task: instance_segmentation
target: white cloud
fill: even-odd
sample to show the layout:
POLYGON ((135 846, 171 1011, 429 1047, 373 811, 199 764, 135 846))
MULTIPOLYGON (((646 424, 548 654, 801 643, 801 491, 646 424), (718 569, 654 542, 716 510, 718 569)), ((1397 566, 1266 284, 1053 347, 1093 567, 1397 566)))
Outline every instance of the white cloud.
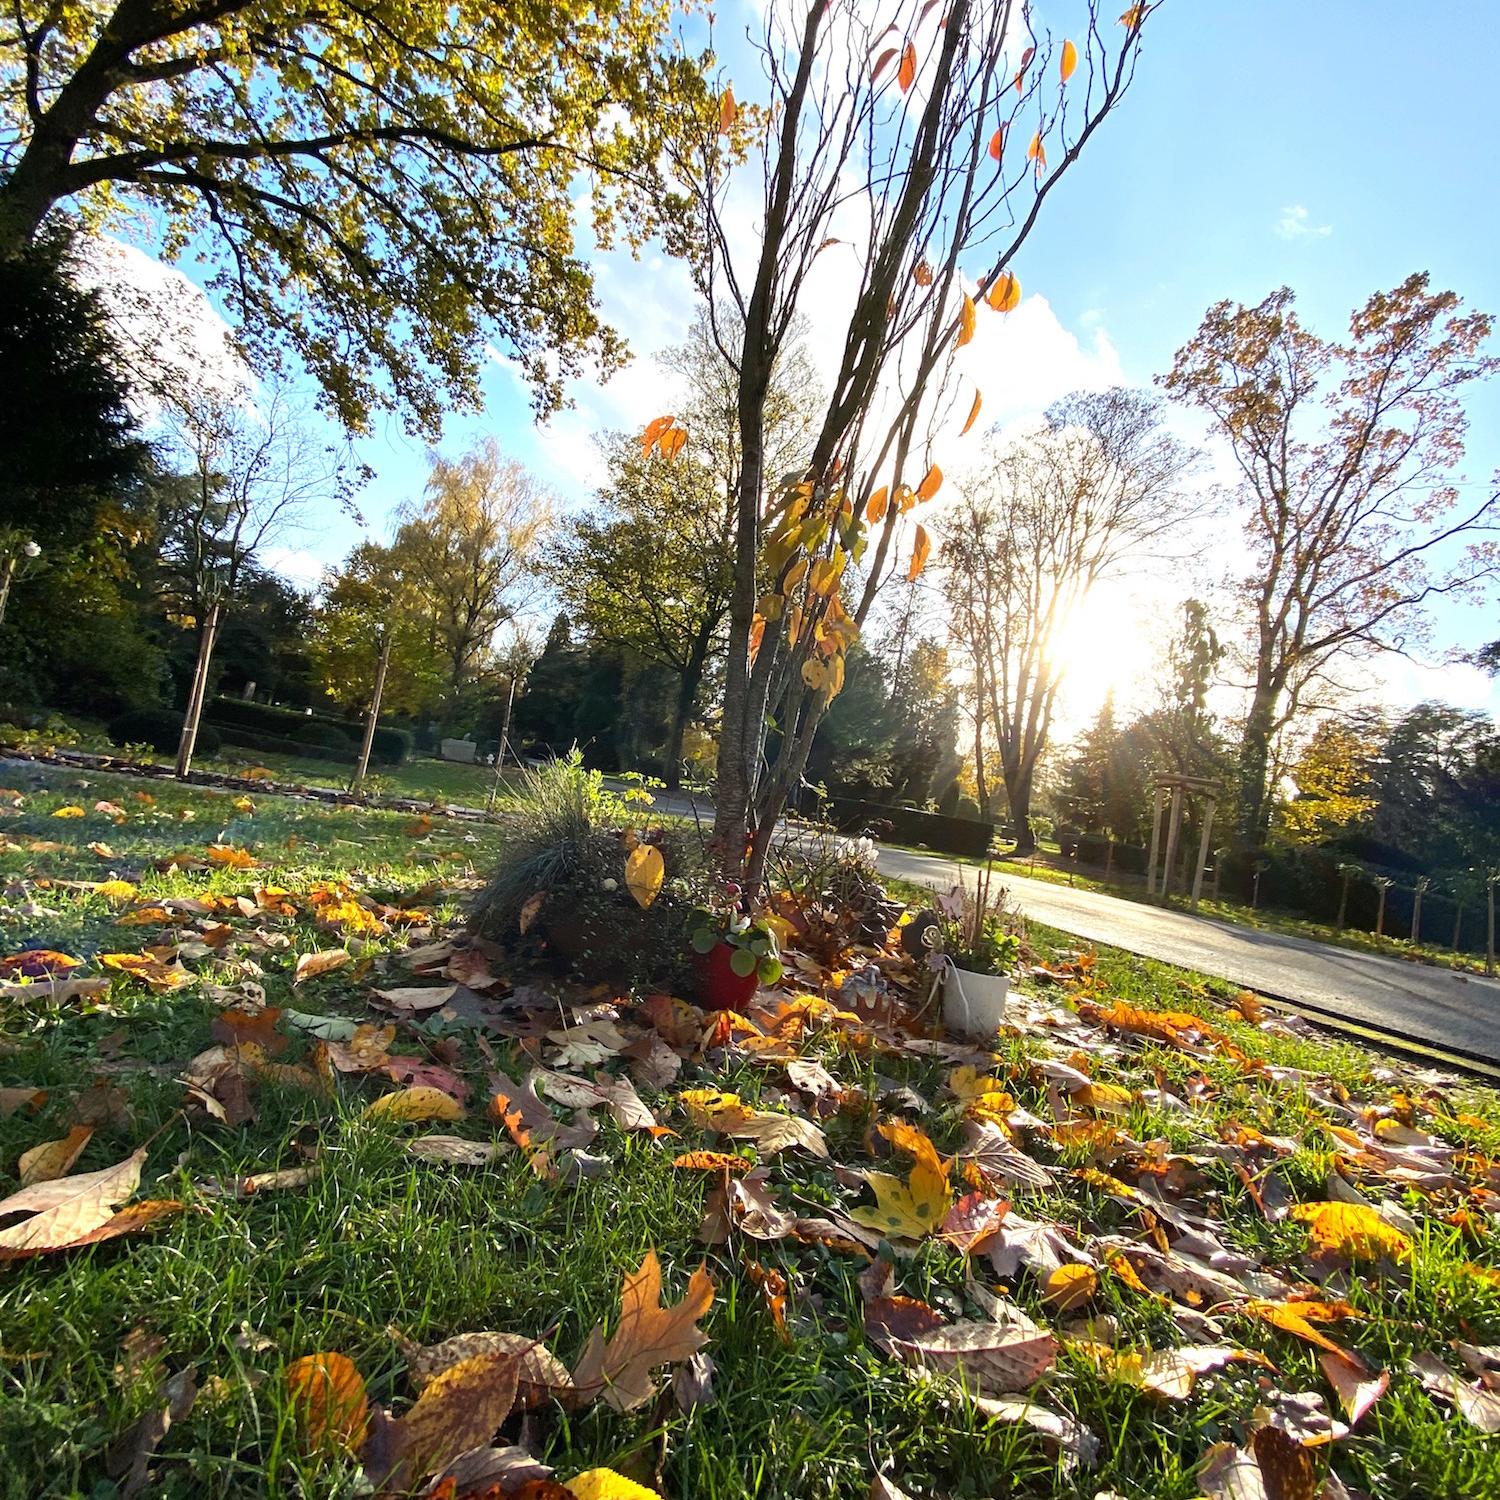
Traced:
POLYGON ((133 401, 145 422, 155 421, 160 407, 152 386, 209 392, 250 403, 257 383, 239 353, 231 330, 200 288, 179 270, 158 261, 134 246, 112 237, 94 236, 83 242, 81 261, 84 277, 101 290, 120 335, 121 346, 132 366, 133 401))
POLYGON ((1274 229, 1278 237, 1290 241, 1313 238, 1325 238, 1333 234, 1332 226, 1328 224, 1316 225, 1312 223, 1309 210, 1302 204, 1291 204, 1283 207, 1274 229))
POLYGON ((268 571, 276 573, 300 588, 313 589, 321 583, 328 564, 324 558, 309 549, 285 545, 268 545, 261 550, 257 560, 268 571))

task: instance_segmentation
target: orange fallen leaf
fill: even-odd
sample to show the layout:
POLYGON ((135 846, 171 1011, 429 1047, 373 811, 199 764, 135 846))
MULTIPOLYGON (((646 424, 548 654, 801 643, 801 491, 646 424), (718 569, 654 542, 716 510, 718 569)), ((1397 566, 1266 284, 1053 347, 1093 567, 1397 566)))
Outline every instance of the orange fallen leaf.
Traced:
POLYGON ((1308 1224, 1313 1250, 1320 1254, 1336 1254, 1351 1260, 1375 1261, 1384 1256, 1400 1258, 1410 1251, 1411 1243, 1407 1235, 1387 1222, 1370 1205, 1339 1202, 1296 1204, 1290 1210, 1290 1217, 1308 1224))
POLYGON ((364 1441, 368 1423, 368 1399, 364 1380, 350 1358, 339 1352, 320 1352, 294 1360, 286 1369, 285 1378, 290 1404, 297 1420, 299 1438, 304 1451, 311 1454, 337 1449, 356 1452, 364 1441))
POLYGON ((1098 1287, 1098 1275, 1092 1267, 1080 1264, 1066 1264, 1055 1269, 1046 1278, 1043 1289, 1043 1299, 1061 1313, 1073 1311, 1091 1299, 1098 1287))
POLYGON ((300 955, 296 962, 292 981, 295 986, 310 978, 317 977, 342 967, 351 961, 352 955, 347 949, 340 948, 313 952, 300 955))
POLYGON ((692 1273, 684 1299, 669 1308, 662 1301, 661 1269, 654 1251, 649 1251, 638 1270, 623 1279, 620 1317, 607 1343, 600 1325, 595 1327, 572 1375, 584 1403, 601 1397, 616 1411, 628 1411, 645 1404, 654 1393, 653 1369, 687 1359, 709 1341, 696 1322, 707 1313, 714 1299, 714 1283, 702 1266, 692 1273))

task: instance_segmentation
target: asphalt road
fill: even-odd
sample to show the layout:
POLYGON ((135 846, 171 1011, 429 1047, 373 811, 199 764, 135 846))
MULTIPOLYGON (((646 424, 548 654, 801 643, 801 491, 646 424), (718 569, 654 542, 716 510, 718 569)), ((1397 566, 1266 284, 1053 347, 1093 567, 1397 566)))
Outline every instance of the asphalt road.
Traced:
MULTIPOLYGON (((1236 984, 1405 1039, 1500 1062, 1500 982, 1262 931, 1083 890, 1006 875, 1004 887, 1026 916, 1077 936, 1226 979, 1236 984)), ((946 889, 962 875, 972 882, 974 870, 939 857, 881 848, 878 867, 885 874, 946 889)))

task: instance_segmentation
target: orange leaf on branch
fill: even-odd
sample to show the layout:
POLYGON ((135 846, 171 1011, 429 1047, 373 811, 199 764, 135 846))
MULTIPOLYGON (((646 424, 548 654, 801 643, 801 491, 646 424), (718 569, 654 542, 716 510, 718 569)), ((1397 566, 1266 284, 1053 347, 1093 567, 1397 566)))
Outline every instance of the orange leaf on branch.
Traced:
POLYGON ((969 343, 974 336, 976 328, 976 308, 973 300, 966 292, 963 297, 957 346, 961 347, 969 343))
POLYGON ((909 92, 915 80, 917 64, 917 58, 914 46, 911 42, 907 42, 902 52, 900 65, 897 76, 898 85, 903 93, 909 92))
POLYGON ((976 389, 970 411, 959 436, 965 435, 973 426, 980 412, 981 406, 981 393, 976 389))
POLYGON ((919 524, 916 528, 916 532, 911 562, 907 574, 908 581, 915 581, 924 569, 931 550, 931 539, 925 528, 919 524))
POLYGON ((1059 71, 1060 81, 1065 84, 1069 79, 1076 68, 1078 59, 1077 48, 1071 40, 1065 40, 1062 47, 1059 63, 1059 71))
POLYGON ((994 311, 1006 313, 1015 309, 1019 304, 1021 297, 1021 289, 1019 281, 1013 272, 1007 270, 1001 272, 995 279, 986 296, 987 305, 994 311))

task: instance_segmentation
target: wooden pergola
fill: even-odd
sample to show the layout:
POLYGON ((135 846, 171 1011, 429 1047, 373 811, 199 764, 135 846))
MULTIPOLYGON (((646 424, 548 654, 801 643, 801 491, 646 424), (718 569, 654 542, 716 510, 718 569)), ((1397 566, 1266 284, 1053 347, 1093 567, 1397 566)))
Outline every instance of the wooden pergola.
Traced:
POLYGON ((1182 822, 1184 800, 1187 795, 1198 794, 1206 798, 1206 811, 1203 817, 1199 851, 1191 888, 1191 905, 1195 910, 1200 899, 1203 876, 1210 845, 1212 827, 1219 794, 1218 783, 1212 779, 1174 774, 1161 774, 1153 780, 1153 809, 1149 861, 1146 873, 1147 894, 1153 896, 1159 893, 1164 901, 1171 889, 1182 822), (1160 870, 1160 887, 1157 883, 1162 812, 1169 792, 1170 798, 1167 832, 1160 870))

